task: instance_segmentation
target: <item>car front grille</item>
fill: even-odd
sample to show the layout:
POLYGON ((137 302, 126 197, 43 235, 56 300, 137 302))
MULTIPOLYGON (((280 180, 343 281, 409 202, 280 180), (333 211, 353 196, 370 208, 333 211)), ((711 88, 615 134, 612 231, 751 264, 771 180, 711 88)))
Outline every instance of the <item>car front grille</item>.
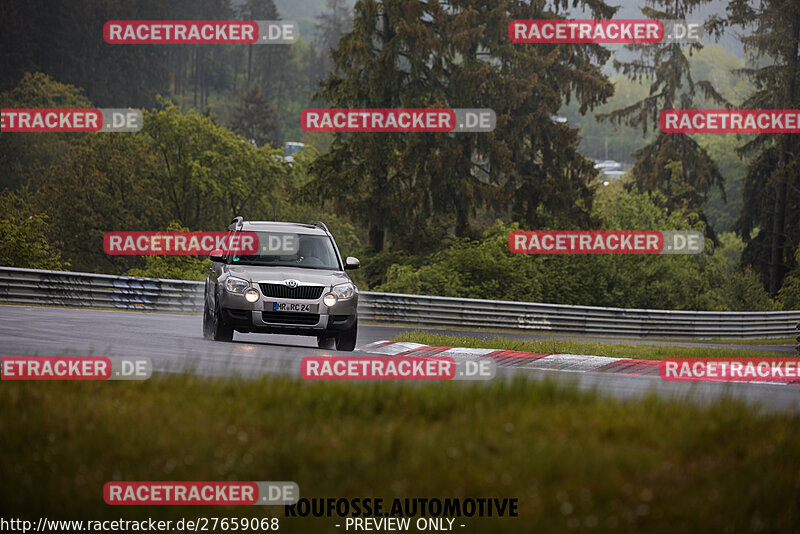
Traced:
POLYGON ((319 298, 322 294, 324 287, 320 286, 314 286, 302 285, 292 288, 282 284, 266 283, 260 283, 261 292, 267 297, 306 300, 314 300, 319 298))
POLYGON ((285 312, 266 312, 262 312, 262 322, 273 324, 309 325, 315 325, 319 322, 320 314, 312 314, 285 312))

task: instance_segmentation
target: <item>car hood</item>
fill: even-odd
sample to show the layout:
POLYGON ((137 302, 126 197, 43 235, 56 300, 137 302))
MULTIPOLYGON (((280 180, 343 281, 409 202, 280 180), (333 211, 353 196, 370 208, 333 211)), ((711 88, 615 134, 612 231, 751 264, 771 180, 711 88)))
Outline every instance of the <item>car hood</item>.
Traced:
POLYGON ((257 282, 263 280, 268 280, 281 282, 285 280, 292 279, 296 280, 302 284, 306 283, 321 284, 327 286, 348 282, 350 281, 349 277, 342 271, 334 271, 302 268, 282 267, 252 266, 244 265, 226 265, 225 270, 234 276, 246 279, 252 282, 257 282))

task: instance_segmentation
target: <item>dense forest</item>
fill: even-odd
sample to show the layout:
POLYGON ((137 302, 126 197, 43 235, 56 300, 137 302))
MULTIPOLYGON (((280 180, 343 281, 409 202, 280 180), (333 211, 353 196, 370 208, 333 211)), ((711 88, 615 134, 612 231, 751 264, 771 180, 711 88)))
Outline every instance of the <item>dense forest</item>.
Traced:
POLYGON ((117 257, 104 254, 101 236, 110 230, 221 230, 235 214, 259 220, 327 221, 344 252, 363 259, 356 279, 362 289, 588 305, 713 310, 767 310, 800 307, 800 174, 796 134, 668 134, 658 131, 658 111, 672 107, 693 108, 800 109, 800 6, 794 0, 640 0, 619 8, 598 0, 527 2, 504 0, 401 1, 139 0, 117 3, 94 0, 7 0, 1 9, 0 107, 134 107, 144 110, 144 129, 135 133, 0 133, 0 265, 179 278, 202 278, 208 259, 193 257, 117 257), (701 230, 706 236, 705 252, 695 256, 516 256, 507 251, 506 236, 515 229, 616 229, 701 230), (507 25, 513 19, 621 17, 704 20, 708 37, 701 43, 630 45, 624 48, 591 44, 515 44, 508 40, 507 25), (310 134, 299 128, 302 109, 322 106, 492 108, 498 125, 492 133, 310 134), (101 36, 105 21, 129 19, 296 20, 302 37, 293 45, 108 45, 101 36), (592 160, 614 159, 630 170, 621 178, 604 185, 592 160), (283 158, 283 143, 300 141, 306 145, 291 162, 283 158))

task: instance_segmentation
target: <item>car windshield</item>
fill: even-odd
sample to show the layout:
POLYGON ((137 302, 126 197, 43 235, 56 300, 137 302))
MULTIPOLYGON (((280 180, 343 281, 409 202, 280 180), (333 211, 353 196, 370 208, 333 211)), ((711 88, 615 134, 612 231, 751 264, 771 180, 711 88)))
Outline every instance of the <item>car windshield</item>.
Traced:
POLYGON ((287 233, 263 232, 254 232, 258 235, 259 245, 259 253, 254 255, 233 255, 230 260, 232 264, 243 265, 276 266, 332 270, 340 270, 339 262, 332 243, 328 236, 320 235, 310 235, 287 233))

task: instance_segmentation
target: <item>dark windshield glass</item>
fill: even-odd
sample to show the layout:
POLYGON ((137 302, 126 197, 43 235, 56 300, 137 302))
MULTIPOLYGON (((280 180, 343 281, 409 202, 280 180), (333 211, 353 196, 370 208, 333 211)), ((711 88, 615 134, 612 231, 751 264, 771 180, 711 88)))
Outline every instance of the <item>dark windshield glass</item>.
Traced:
POLYGON ((235 255, 231 257, 231 264, 294 267, 333 270, 340 270, 335 251, 328 236, 278 233, 257 232, 259 240, 259 253, 255 255, 235 255))

